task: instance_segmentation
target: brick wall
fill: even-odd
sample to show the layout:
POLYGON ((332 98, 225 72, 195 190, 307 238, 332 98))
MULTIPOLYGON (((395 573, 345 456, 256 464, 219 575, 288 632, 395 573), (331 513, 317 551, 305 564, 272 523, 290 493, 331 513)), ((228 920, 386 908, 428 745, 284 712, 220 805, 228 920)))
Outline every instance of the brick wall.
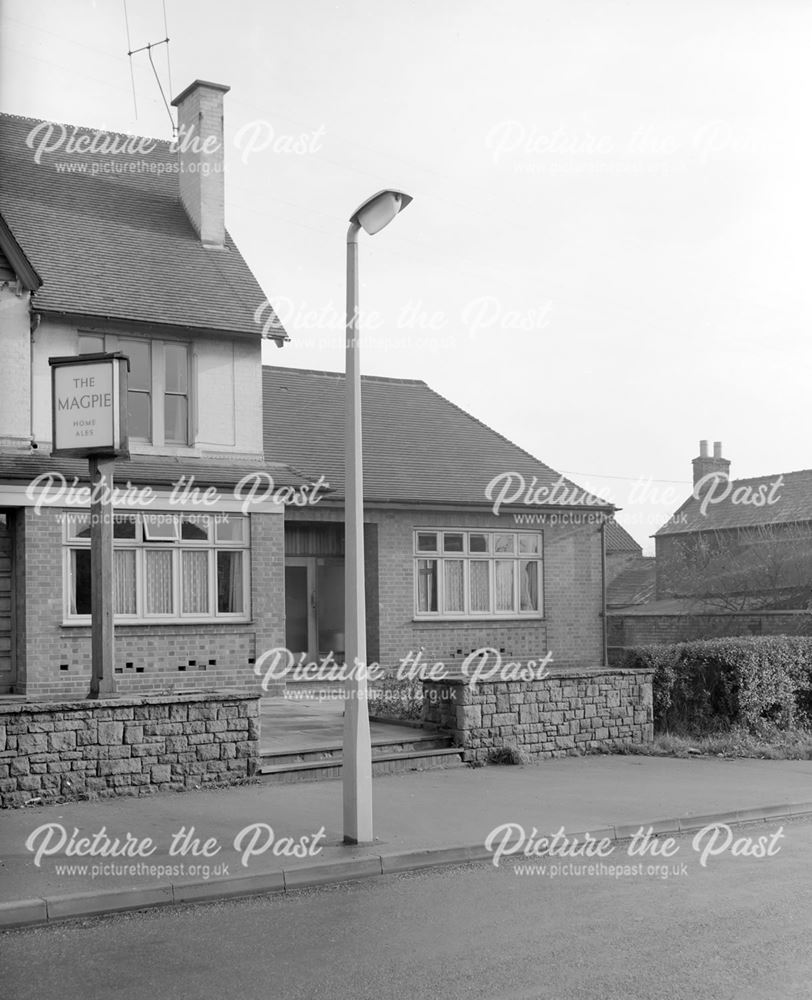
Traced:
POLYGON ((109 699, 91 702, 20 703, 0 705, 0 807, 24 806, 30 800, 78 799, 90 796, 140 795, 155 791, 178 790, 209 784, 235 784, 254 775, 259 760, 259 701, 256 695, 233 693, 213 693, 191 695, 109 699))
POLYGON ((611 663, 620 664, 626 648, 640 645, 663 644, 729 636, 770 635, 812 635, 812 612, 798 611, 772 612, 733 612, 721 613, 625 615, 621 613, 611 613, 607 616, 609 657, 611 663))
MULTIPOLYGON (((462 661, 472 650, 486 646, 497 648, 509 659, 542 659, 548 650, 552 652, 555 664, 570 667, 591 667, 603 665, 601 538, 599 524, 559 524, 541 527, 544 540, 543 619, 438 622, 414 620, 414 575, 413 530, 425 527, 506 530, 531 530, 531 526, 515 524, 511 515, 496 516, 475 512, 389 511, 372 509, 365 512, 365 521, 378 529, 364 532, 367 542, 374 538, 378 557, 377 571, 367 565, 367 604, 376 603, 377 615, 368 615, 368 648, 379 652, 378 662, 385 668, 394 670, 403 657, 424 647, 423 662, 441 661, 450 667, 462 661), (377 619, 377 635, 371 632, 377 619)), ((285 515, 296 520, 343 520, 342 510, 311 508, 299 515, 292 511, 285 515)), ((365 553, 369 564, 371 552, 365 553)))
POLYGON ((561 757, 589 750, 610 749, 653 739, 652 673, 642 671, 566 671, 535 681, 479 681, 473 686, 462 678, 424 683, 423 720, 453 732, 456 744, 464 748, 466 761, 485 761, 493 751, 506 746, 520 747, 533 758, 561 757))
MULTIPOLYGON (((231 687, 260 690, 252 668, 259 651, 284 644, 284 541, 283 518, 277 514, 252 514, 250 518, 251 548, 251 621, 247 623, 116 625, 116 683, 121 693, 231 687)), ((91 663, 90 626, 63 625, 63 559, 62 528, 57 509, 18 511, 17 568, 24 569, 15 582, 17 653, 17 691, 32 697, 85 698, 89 690, 91 663)))

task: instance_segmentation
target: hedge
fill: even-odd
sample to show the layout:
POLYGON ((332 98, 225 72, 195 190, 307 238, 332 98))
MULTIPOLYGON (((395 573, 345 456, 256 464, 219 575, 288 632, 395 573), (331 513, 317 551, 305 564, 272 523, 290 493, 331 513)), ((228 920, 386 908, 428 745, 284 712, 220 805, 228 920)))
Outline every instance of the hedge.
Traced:
POLYGON ((626 651, 623 667, 653 669, 654 720, 656 729, 697 734, 733 725, 744 725, 754 729, 766 723, 785 729, 812 723, 812 637, 776 636, 749 636, 700 640, 682 643, 636 647, 626 651))

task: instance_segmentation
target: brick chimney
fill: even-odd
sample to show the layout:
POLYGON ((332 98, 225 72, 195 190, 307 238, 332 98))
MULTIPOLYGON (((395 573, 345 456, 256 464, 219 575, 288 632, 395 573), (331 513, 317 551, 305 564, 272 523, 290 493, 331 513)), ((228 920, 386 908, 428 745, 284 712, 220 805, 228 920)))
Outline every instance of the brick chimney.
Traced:
POLYGON ((707 475, 714 473, 725 479, 729 479, 730 461, 722 457, 722 443, 718 441, 714 442, 712 456, 708 454, 708 440, 699 441, 700 455, 692 460, 693 470, 693 482, 694 486, 707 475))
POLYGON ((204 245, 223 248, 225 236, 224 205, 224 156, 223 97, 230 87, 197 79, 172 101, 172 105, 178 108, 178 153, 180 162, 179 185, 181 200, 191 221, 204 245))

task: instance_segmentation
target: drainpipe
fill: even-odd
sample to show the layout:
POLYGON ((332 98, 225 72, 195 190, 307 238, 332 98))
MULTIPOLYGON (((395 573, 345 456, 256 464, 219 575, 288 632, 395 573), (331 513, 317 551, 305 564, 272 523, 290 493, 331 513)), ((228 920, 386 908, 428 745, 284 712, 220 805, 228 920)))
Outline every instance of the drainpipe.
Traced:
POLYGON ((601 523, 600 533, 601 539, 601 571, 602 593, 602 636, 603 658, 603 665, 608 666, 607 624, 606 605, 606 545, 605 541, 606 531, 606 519, 604 518, 601 523))
POLYGON ((38 448, 34 433, 34 356, 35 336, 39 328, 42 315, 34 311, 33 291, 29 295, 30 323, 30 342, 29 365, 29 436, 30 444, 33 449, 38 448))

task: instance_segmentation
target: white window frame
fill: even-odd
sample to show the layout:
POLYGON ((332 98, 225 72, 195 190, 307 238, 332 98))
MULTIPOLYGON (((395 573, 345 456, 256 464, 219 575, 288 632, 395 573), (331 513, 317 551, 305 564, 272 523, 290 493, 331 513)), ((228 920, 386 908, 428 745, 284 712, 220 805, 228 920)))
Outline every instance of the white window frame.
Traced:
MULTIPOLYGON (((225 516, 211 513, 206 515, 153 511, 147 513, 175 519, 175 539, 167 541, 151 541, 146 539, 143 524, 144 513, 120 510, 113 516, 134 516, 136 520, 135 539, 115 538, 114 549, 135 551, 136 599, 134 614, 115 614, 116 624, 139 624, 143 625, 247 622, 251 620, 251 604, 250 517, 234 514, 226 516, 243 524, 243 537, 238 540, 222 540, 217 538, 217 517, 225 516), (146 555, 148 551, 172 552, 172 612, 168 614, 146 614, 146 555), (182 552, 203 551, 207 553, 208 614, 184 613, 182 609, 182 552), (243 610, 238 612, 220 612, 217 608, 217 554, 226 551, 242 552, 242 578, 243 610), (182 539, 180 522, 183 517, 208 517, 208 539, 182 539)), ((91 615, 74 613, 71 609, 74 584, 74 551, 90 551, 90 538, 77 539, 71 532, 71 516, 84 515, 86 511, 66 511, 63 520, 63 623, 73 625, 91 625, 91 615)))
POLYGON ((130 435, 131 441, 158 447, 176 448, 180 449, 193 447, 195 421, 193 417, 195 403, 194 382, 195 362, 192 342, 184 340, 157 339, 135 335, 101 333, 97 331, 79 329, 78 338, 93 338, 102 340, 104 352, 121 351, 126 354, 126 345, 122 346, 122 341, 136 341, 146 344, 149 349, 150 361, 150 417, 151 435, 147 438, 130 435), (165 426, 165 395, 183 395, 175 392, 166 393, 165 349, 168 344, 185 347, 187 352, 187 424, 185 442, 166 441, 165 426))
POLYGON ((422 621, 485 621, 515 619, 528 620, 544 619, 544 545, 543 532, 502 530, 488 528, 420 527, 413 529, 413 597, 414 619, 422 621), (445 561, 463 561, 463 585, 464 609, 460 611, 444 611, 445 561), (495 565, 496 561, 513 561, 513 580, 514 606, 512 610, 495 611, 495 565), (475 561, 488 562, 489 592, 489 611, 476 611, 471 609, 470 582, 470 564, 475 561), (426 560, 435 561, 437 565, 437 611, 422 611, 419 606, 419 563, 426 560), (537 562, 538 568, 538 609, 521 611, 521 590, 520 567, 523 561, 537 562), (463 534, 463 548, 461 552, 443 551, 443 536, 448 534, 463 534), (496 535, 509 535, 513 537, 513 553, 496 552, 494 541, 496 535), (435 552, 418 549, 419 535, 436 534, 435 552), (472 535, 488 537, 487 552, 470 551, 470 539, 472 535), (521 552, 519 538, 537 538, 537 553, 521 552))

